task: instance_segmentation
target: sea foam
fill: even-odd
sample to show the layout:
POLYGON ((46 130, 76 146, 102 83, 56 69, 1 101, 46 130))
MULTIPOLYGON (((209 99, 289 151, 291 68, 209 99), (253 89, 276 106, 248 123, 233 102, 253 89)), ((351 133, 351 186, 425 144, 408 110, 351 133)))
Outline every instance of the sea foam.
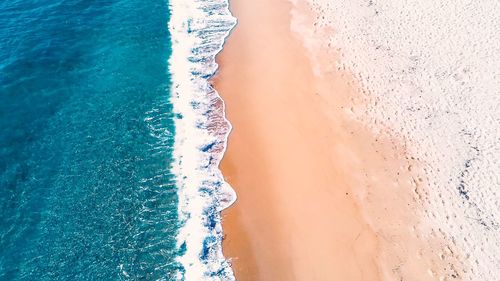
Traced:
POLYGON ((179 231, 177 238, 180 251, 179 261, 184 268, 178 272, 178 280, 234 280, 232 270, 222 254, 221 243, 223 238, 220 211, 232 204, 236 198, 234 191, 224 180, 218 166, 224 152, 227 138, 231 127, 224 115, 224 104, 212 86, 210 80, 216 72, 218 67, 215 58, 222 48, 225 39, 236 23, 236 19, 229 13, 227 0, 170 0, 171 17, 169 25, 172 41, 172 55, 169 62, 172 76, 172 102, 177 116, 175 122, 176 131, 174 149, 175 164, 172 168, 177 177, 179 204, 179 217, 183 224, 179 231))

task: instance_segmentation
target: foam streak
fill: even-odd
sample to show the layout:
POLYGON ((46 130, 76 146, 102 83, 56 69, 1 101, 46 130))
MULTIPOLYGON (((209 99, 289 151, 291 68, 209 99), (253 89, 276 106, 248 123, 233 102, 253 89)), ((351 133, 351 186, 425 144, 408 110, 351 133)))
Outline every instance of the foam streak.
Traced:
POLYGON ((233 203, 236 197, 234 192, 224 180, 218 166, 224 152, 228 134, 232 128, 224 115, 224 104, 208 80, 216 73, 218 66, 215 61, 215 57, 221 50, 225 39, 236 23, 236 19, 230 14, 226 0, 170 0, 171 17, 169 27, 172 38, 173 51, 170 60, 170 70, 172 74, 172 102, 177 115, 174 154, 175 162, 173 171, 177 176, 179 203, 179 216, 183 224, 178 235, 178 247, 182 252, 179 259, 184 268, 179 273, 179 280, 234 280, 231 268, 223 256, 221 247, 222 237, 222 229, 220 217, 220 211, 233 203))

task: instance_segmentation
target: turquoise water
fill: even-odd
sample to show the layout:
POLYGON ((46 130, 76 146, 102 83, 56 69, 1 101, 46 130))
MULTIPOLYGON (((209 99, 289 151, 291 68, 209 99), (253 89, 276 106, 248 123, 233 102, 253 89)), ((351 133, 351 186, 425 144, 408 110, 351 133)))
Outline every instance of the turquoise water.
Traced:
POLYGON ((179 254, 176 239, 179 227, 177 187, 171 169, 175 130, 170 93, 168 62, 171 51, 168 29, 169 13, 168 3, 163 0, 2 0, 0 4, 0 280, 173 280, 180 266, 176 259, 179 254))

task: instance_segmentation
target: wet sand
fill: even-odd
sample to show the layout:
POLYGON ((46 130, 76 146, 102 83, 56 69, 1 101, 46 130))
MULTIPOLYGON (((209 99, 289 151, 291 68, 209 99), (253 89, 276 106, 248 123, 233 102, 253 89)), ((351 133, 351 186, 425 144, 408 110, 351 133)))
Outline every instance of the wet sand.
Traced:
POLYGON ((227 117, 233 126, 221 168, 226 179, 236 191, 238 198, 235 204, 223 212, 223 224, 225 235, 223 246, 225 256, 231 260, 237 280, 393 280, 404 277, 408 280, 436 280, 450 270, 443 245, 435 235, 428 235, 418 229, 419 192, 425 188, 425 179, 419 178, 418 165, 408 156, 401 142, 390 137, 390 131, 374 134, 356 118, 355 110, 363 110, 363 97, 348 74, 338 70, 335 66, 334 55, 323 49, 316 49, 322 75, 315 75, 310 57, 298 35, 290 31, 290 2, 282 0, 231 0, 231 9, 239 22, 218 58, 220 71, 213 83, 226 104, 227 117))

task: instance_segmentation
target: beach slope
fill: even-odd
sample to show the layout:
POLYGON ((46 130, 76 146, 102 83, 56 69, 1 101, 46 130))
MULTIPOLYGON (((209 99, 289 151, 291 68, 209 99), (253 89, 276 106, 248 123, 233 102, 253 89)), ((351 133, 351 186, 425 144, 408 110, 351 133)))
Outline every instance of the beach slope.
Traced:
POLYGON ((333 54, 324 54, 328 59, 321 75, 317 74, 308 52, 299 36, 291 30, 291 2, 276 0, 232 0, 230 9, 238 19, 238 24, 218 58, 220 71, 214 81, 215 87, 225 102, 227 117, 233 126, 221 168, 226 179, 236 191, 238 199, 232 207, 224 211, 223 225, 225 233, 224 248, 225 256, 231 261, 237 280, 382 280, 405 277, 409 280, 436 280, 449 269, 436 262, 434 237, 423 247, 425 237, 416 231, 418 211, 415 195, 418 170, 402 145, 388 135, 375 135, 353 116, 359 104, 357 88, 348 74, 336 69, 333 54))

